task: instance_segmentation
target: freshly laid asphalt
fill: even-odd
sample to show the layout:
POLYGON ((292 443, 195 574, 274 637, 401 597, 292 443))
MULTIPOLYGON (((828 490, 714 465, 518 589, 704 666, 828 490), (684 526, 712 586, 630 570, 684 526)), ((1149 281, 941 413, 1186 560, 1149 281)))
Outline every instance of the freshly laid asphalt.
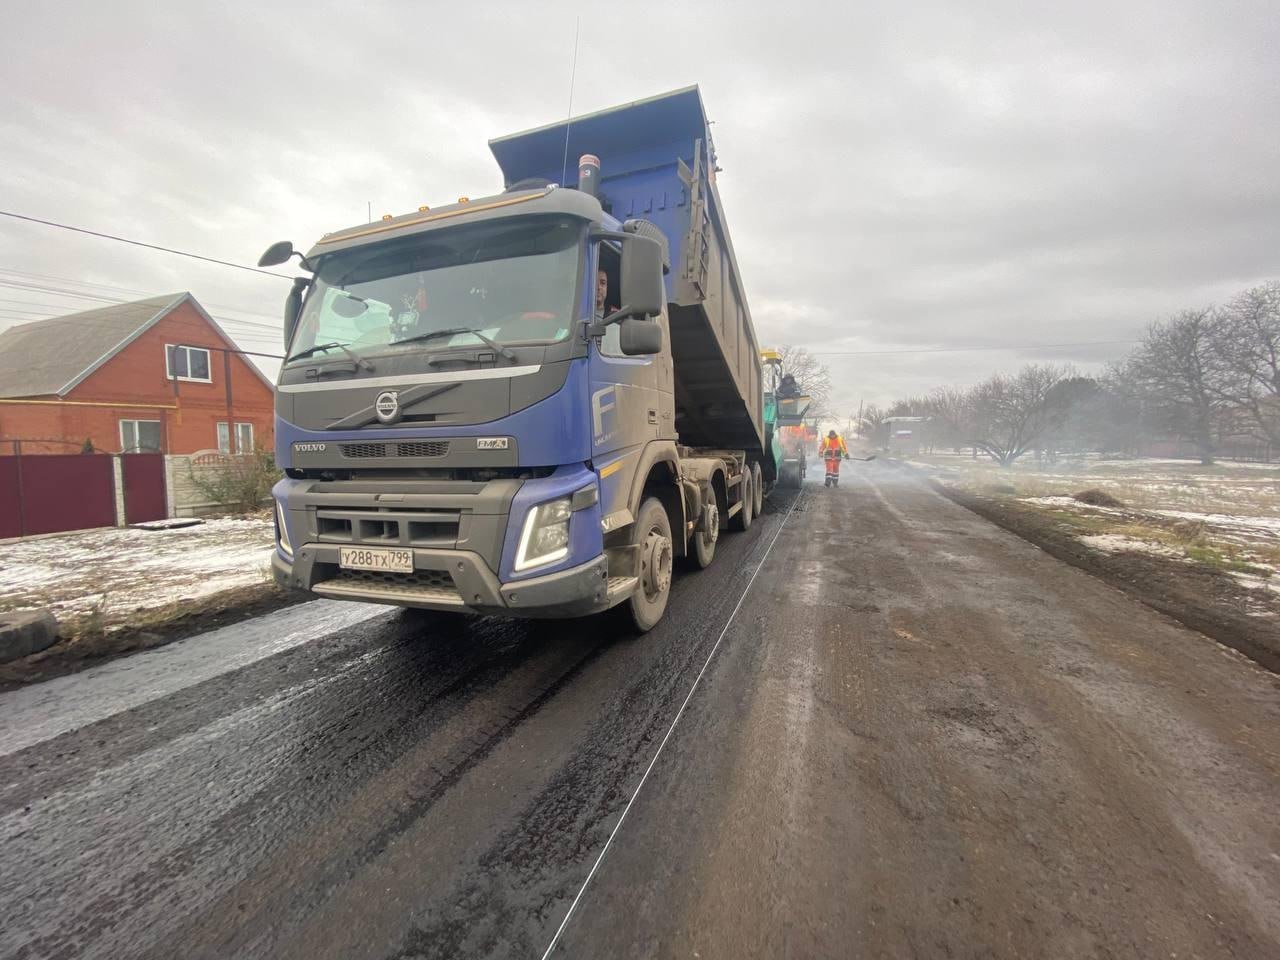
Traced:
POLYGON ((606 622, 474 622, 444 630, 419 616, 367 605, 313 602, 0 697, 0 957, 543 957, 813 957, 1280 957, 1280 679, 947 501, 888 464, 847 464, 842 488, 776 492, 750 532, 723 536, 712 568, 678 577, 665 621, 646 637, 618 636, 606 622))

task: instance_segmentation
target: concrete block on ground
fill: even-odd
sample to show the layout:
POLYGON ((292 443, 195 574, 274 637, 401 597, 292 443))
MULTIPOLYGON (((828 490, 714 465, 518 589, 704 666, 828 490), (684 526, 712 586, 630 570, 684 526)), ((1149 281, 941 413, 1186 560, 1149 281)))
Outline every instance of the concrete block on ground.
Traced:
POLYGON ((58 625, 54 616, 45 609, 0 614, 0 662, 8 662, 46 649, 58 639, 58 625))

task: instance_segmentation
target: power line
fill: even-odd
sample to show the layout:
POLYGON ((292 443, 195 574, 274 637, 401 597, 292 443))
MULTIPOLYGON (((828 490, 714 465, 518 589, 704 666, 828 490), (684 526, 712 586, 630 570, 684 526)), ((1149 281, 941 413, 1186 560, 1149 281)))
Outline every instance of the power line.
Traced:
POLYGON ((40 224, 69 231, 181 256, 292 281, 292 277, 261 269, 175 249, 51 221, 7 211, 0 210, 0 215, 23 221, 40 224))
MULTIPOLYGON (((215 319, 248 327, 270 331, 275 334, 279 334, 282 328, 278 325, 219 314, 211 314, 215 319)), ((67 305, 44 303, 38 303, 31 301, 11 301, 9 303, 24 303, 41 309, 45 318, 68 316, 80 311, 73 311, 69 315, 67 305)), ((83 296, 83 299, 102 301, 108 304, 121 304, 129 301, 103 295, 83 296)), ((0 278, 0 288, 6 287, 35 293, 50 292, 34 288, 13 285, 0 278)), ((264 314, 251 314, 251 316, 268 316, 264 314)), ((71 294, 58 294, 66 296, 74 296, 71 294)), ((207 306, 217 306, 212 303, 207 306)))
MULTIPOLYGON (((0 276, 0 284, 6 285, 28 283, 32 280, 48 281, 85 287, 93 287, 125 294, 135 297, 146 297, 155 296, 154 292, 122 287, 99 282, 92 282, 57 276, 31 273, 10 268, 0 267, 0 275, 8 275, 21 279, 9 282, 0 276)), ((111 299, 99 293, 68 290, 64 287, 49 287, 38 285, 43 290, 57 296, 74 297, 85 299, 111 299)), ((261 313, 232 305, 201 301, 204 305, 216 308, 269 319, 275 319, 275 315, 261 313)), ((127 302, 117 298, 114 302, 127 302)))

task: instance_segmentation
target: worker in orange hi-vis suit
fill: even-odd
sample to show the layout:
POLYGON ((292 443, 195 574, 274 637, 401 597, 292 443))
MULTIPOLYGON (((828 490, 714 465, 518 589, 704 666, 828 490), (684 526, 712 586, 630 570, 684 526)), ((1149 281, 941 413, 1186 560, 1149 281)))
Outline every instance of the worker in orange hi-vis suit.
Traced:
POLYGON ((830 430, 827 436, 823 441, 819 453, 826 465, 826 473, 824 485, 828 487, 838 486, 840 460, 849 458, 848 450, 844 440, 835 430, 830 430))

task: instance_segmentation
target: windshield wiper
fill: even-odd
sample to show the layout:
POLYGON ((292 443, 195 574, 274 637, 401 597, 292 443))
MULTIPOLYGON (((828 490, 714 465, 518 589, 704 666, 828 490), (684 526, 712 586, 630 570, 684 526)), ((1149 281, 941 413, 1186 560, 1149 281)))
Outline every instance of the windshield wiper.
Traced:
POLYGON ((517 358, 513 351, 477 330, 459 327, 432 331, 393 341, 391 346, 414 342, 423 342, 448 336, 454 336, 468 334, 476 337, 504 358, 514 362, 517 358))
POLYGON ((374 367, 372 363, 345 345, 337 342, 330 342, 317 345, 300 352, 288 358, 285 362, 287 363, 312 356, 316 353, 339 349, 348 356, 354 364, 357 370, 364 368, 373 371, 374 367))

